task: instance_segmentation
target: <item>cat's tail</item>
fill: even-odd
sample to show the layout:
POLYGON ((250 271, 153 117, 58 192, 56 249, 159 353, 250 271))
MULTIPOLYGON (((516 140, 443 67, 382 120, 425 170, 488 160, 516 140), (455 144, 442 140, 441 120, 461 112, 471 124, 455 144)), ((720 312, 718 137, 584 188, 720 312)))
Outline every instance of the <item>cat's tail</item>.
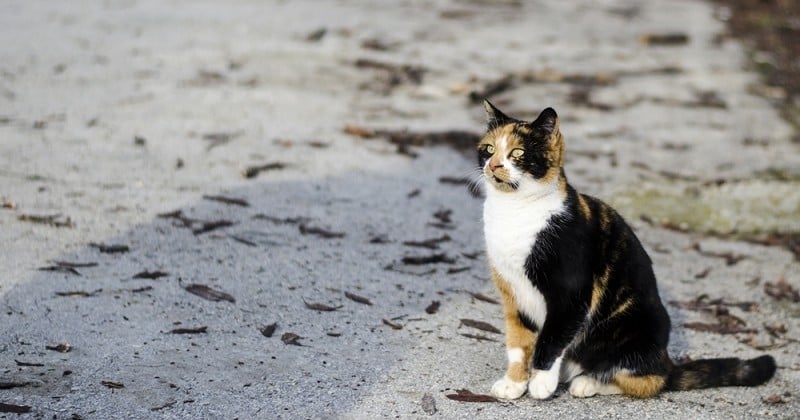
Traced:
POLYGON ((744 360, 737 358, 726 358, 698 360, 675 366, 667 379, 665 389, 674 391, 727 386, 756 386, 764 383, 773 377, 776 370, 776 364, 773 356, 765 355, 752 359, 744 360))

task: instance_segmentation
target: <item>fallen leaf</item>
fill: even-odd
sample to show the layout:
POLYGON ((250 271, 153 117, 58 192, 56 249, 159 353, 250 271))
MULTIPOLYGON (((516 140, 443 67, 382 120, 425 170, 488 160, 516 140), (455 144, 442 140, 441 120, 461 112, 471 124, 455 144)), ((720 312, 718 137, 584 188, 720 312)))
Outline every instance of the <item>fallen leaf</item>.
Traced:
POLYGON ((121 389, 125 387, 123 383, 106 380, 101 380, 101 384, 111 389, 121 389))
POLYGON ((22 214, 17 217, 17 220, 27 222, 46 225, 54 227, 64 227, 71 228, 75 226, 69 217, 62 219, 60 214, 51 215, 47 215, 43 216, 39 215, 22 214))
POLYGON ((416 247, 421 247, 431 249, 438 249, 440 244, 451 240, 450 236, 446 234, 442 236, 437 238, 433 238, 420 241, 404 241, 403 245, 407 246, 416 247))
POLYGON ((294 333, 289 332, 285 333, 284 333, 281 337, 282 342, 287 345, 304 346, 298 341, 304 337, 302 337, 294 333))
POLYGON ((440 302, 438 301, 433 301, 425 308, 425 312, 428 314, 434 314, 438 311, 440 306, 440 302))
POLYGON ((487 296, 480 293, 470 292, 468 292, 471 296, 477 300, 483 301, 492 304, 498 305, 499 303, 498 301, 492 298, 487 296))
POLYGON ((671 33, 649 34, 642 35, 640 39, 643 44, 650 46, 671 46, 684 45, 689 42, 689 37, 686 33, 670 32, 671 33))
POLYGON ((486 322, 469 319, 461 319, 461 324, 484 331, 498 334, 502 334, 500 330, 490 324, 486 322))
POLYGON ((235 298, 229 294, 218 290, 213 289, 208 286, 201 284, 191 284, 187 286, 186 285, 185 290, 204 299, 212 301, 227 301, 235 304, 235 298))
POLYGON ((364 304, 367 305, 372 305, 372 303, 369 299, 349 292, 344 292, 345 296, 350 299, 358 303, 364 304))
POLYGON ((104 290, 102 289, 97 289, 97 290, 90 292, 78 290, 78 291, 55 292, 55 296, 66 297, 92 297, 98 294, 104 290))
POLYGON ((0 403, 0 413, 13 413, 17 414, 28 413, 31 411, 31 406, 11 404, 5 403, 0 403))
POLYGON ((70 344, 66 343, 59 343, 61 344, 53 345, 49 345, 45 346, 46 349, 59 352, 61 353, 65 353, 70 352, 72 348, 70 344))
POLYGON ((262 335, 268 338, 272 337, 277 328, 277 323, 273 323, 260 327, 259 330, 262 335))
POLYGON ((386 319, 382 319, 382 323, 385 325, 386 325, 395 330, 399 330, 403 328, 403 327, 401 324, 395 323, 386 319))
POLYGON ((765 282, 764 286, 764 290, 766 294, 778 300, 788 300, 792 302, 800 302, 800 292, 786 281, 785 276, 781 276, 779 280, 775 283, 769 282, 765 282))
POLYGON ((226 204, 238 206, 243 207, 248 207, 250 206, 249 202, 243 199, 218 195, 203 195, 202 198, 207 200, 219 202, 226 204))
POLYGON ((286 168, 287 164, 280 162, 274 162, 260 165, 250 166, 246 168, 242 171, 242 176, 249 179, 258 176, 262 172, 274 170, 280 170, 286 168))
POLYGON ((109 245, 96 243, 90 243, 89 246, 96 248, 99 252, 112 254, 115 253, 124 253, 129 252, 130 248, 126 245, 116 244, 109 245))
POLYGON ((475 339, 479 341, 486 341, 497 342, 497 340, 491 338, 486 336, 474 334, 466 333, 459 334, 465 337, 475 339))
POLYGON ((151 280, 160 278, 169 275, 169 273, 160 271, 143 271, 135 274, 132 278, 135 279, 151 279, 151 280))
POLYGON ((341 305, 336 307, 323 304, 319 303, 310 303, 303 300, 304 303, 307 308, 310 309, 323 312, 330 312, 335 311, 341 308, 343 306, 341 305))
POLYGON ((402 263, 408 265, 421 265, 441 263, 449 264, 453 264, 457 261, 455 259, 448 256, 444 253, 439 253, 426 256, 409 256, 401 258, 402 263))
POLYGON ((222 228, 231 226, 235 224, 234 222, 227 220, 217 220, 215 221, 203 221, 200 227, 192 229, 192 233, 195 235, 199 235, 205 233, 222 228))
POLYGON ((17 366, 30 367, 41 367, 45 366, 45 365, 41 363, 37 363, 20 361, 15 359, 15 363, 17 366))
POLYGON ((299 224, 299 230, 302 235, 315 235, 325 239, 342 238, 346 236, 346 234, 342 232, 336 232, 324 229, 317 227, 308 226, 305 224, 299 224))
POLYGON ((489 395, 472 393, 471 391, 464 389, 458 389, 455 394, 446 394, 446 397, 449 399, 462 402, 475 402, 480 403, 499 402, 499 400, 493 396, 489 395))
POLYGON ((173 334, 203 334, 207 333, 207 326, 200 326, 202 327, 190 328, 178 328, 168 331, 168 333, 173 334))

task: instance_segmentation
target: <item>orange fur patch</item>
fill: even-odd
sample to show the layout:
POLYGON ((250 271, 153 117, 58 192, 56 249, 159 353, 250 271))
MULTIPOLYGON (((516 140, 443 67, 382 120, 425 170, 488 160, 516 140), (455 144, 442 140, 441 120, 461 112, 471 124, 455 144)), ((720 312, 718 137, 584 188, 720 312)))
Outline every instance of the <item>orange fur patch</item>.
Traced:
POLYGON ((631 396, 637 398, 649 398, 658 394, 665 387, 665 377, 656 375, 635 376, 625 372, 620 372, 615 375, 612 382, 619 387, 625 395, 631 396))
POLYGON ((491 274, 493 280, 502 298, 505 318, 506 330, 506 345, 508 349, 515 348, 520 348, 523 352, 523 359, 521 363, 509 363, 507 371, 507 376, 512 380, 518 382, 527 381, 529 377, 529 368, 532 359, 534 346, 538 335, 523 325, 519 317, 519 310, 512 291, 509 285, 496 270, 492 269, 491 274))

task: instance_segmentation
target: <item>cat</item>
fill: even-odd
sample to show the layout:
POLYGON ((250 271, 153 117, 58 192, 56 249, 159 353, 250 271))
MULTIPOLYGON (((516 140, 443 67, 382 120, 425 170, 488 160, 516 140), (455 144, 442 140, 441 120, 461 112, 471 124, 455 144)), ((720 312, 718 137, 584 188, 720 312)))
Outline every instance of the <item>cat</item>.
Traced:
POLYGON ((775 359, 768 355, 748 360, 729 358, 697 360, 676 366, 667 353, 671 320, 660 299, 650 258, 630 227, 616 211, 600 200, 577 192, 568 182, 564 170, 564 142, 556 112, 551 108, 544 109, 534 122, 526 122, 506 116, 489 102, 484 101, 489 128, 478 144, 478 158, 486 194, 483 211, 486 248, 492 278, 502 297, 506 328, 507 372, 491 389, 494 396, 504 399, 517 399, 527 391, 534 399, 547 399, 553 395, 559 383, 569 383, 569 393, 576 397, 619 394, 640 398, 653 397, 662 391, 695 389, 722 386, 756 386, 768 381, 776 371, 775 359))

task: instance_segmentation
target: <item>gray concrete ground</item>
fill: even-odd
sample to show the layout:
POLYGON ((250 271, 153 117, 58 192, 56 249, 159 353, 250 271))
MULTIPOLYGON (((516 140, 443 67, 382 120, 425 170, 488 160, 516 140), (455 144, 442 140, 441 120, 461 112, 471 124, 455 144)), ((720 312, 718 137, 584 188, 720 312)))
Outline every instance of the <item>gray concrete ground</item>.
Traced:
POLYGON ((763 289, 783 278, 797 288, 800 264, 785 248, 663 228, 661 221, 681 222, 680 208, 703 208, 728 231, 743 225, 800 232, 797 183, 758 175, 800 168, 793 132, 767 100, 740 44, 722 36, 724 13, 701 1, 588 1, 557 2, 465 1, 391 2, 174 1, 117 0, 57 2, 6 1, 0 18, 0 351, 0 403, 30 407, 29 418, 726 418, 796 417, 800 408, 799 303, 772 298, 763 289), (467 95, 505 77, 509 89, 490 96, 512 115, 530 118, 547 105, 559 110, 568 148, 567 174, 578 188, 616 204, 638 232, 653 259, 664 300, 685 302, 701 296, 754 304, 726 307, 743 333, 721 335, 682 327, 687 322, 716 323, 714 315, 667 305, 673 317, 672 355, 693 358, 774 354, 780 367, 766 386, 669 393, 642 402, 620 397, 574 399, 561 389, 554 399, 472 404, 446 398, 460 388, 484 394, 504 370, 503 336, 462 325, 461 319, 480 320, 502 328, 501 307, 474 296, 497 297, 488 281, 482 253, 481 204, 464 186, 441 181, 475 176, 473 157, 443 146, 413 148, 417 159, 397 152, 392 143, 345 134, 344 126, 414 131, 483 130, 482 110, 467 95), (675 45, 654 45, 642 36, 674 33, 689 37, 675 45), (243 178, 243 168, 279 162, 286 166, 243 178), (403 258, 442 254, 444 262, 414 266, 403 258), (125 245, 127 252, 109 253, 99 245, 125 245), (199 284, 225 294, 189 293, 199 284), (442 238, 428 249, 407 242, 442 238), (219 202, 203 195, 242 199, 245 203, 219 202), (276 330, 267 338, 260 330, 274 324, 276 330))

